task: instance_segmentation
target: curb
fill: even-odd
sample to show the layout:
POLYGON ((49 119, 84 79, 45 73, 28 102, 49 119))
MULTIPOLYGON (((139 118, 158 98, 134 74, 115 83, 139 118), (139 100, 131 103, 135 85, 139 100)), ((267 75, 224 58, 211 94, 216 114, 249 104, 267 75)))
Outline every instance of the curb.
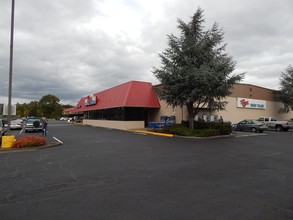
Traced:
POLYGON ((61 143, 57 142, 47 142, 46 145, 37 147, 20 148, 0 148, 0 154, 3 153, 11 153, 16 152, 33 151, 40 150, 48 148, 55 147, 59 145, 61 145, 61 143))
POLYGON ((174 137, 174 135, 172 134, 167 134, 155 132, 151 132, 142 130, 129 130, 136 133, 141 133, 154 135, 159 136, 170 137, 174 137))
POLYGON ((216 136, 204 137, 188 136, 179 136, 175 135, 175 137, 183 138, 192 139, 200 139, 198 140, 202 139, 200 140, 211 139, 225 138, 229 138, 234 137, 236 136, 233 134, 229 134, 231 135, 224 135, 216 136))
POLYGON ((184 138, 189 139, 203 139, 201 140, 208 139, 225 138, 235 137, 235 134, 231 133, 233 134, 227 135, 214 136, 208 137, 203 137, 187 136, 182 136, 170 134, 161 133, 155 132, 151 132, 143 130, 128 130, 135 133, 139 133, 148 134, 159 136, 172 137, 184 138))

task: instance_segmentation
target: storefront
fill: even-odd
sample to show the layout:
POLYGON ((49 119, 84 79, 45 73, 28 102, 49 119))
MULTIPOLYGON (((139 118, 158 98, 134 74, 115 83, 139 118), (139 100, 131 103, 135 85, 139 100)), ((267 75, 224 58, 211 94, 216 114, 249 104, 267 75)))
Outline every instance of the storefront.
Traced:
MULTIPOLYGON (((244 119, 257 119, 261 117, 273 117, 279 120, 290 120, 293 116, 293 112, 285 114, 278 111, 283 107, 283 103, 278 100, 277 95, 277 91, 253 85, 247 84, 235 84, 232 89, 230 95, 225 99, 228 103, 225 110, 217 111, 211 111, 208 109, 202 109, 197 116, 197 118, 203 118, 207 121, 217 120, 221 115, 225 121, 229 121, 232 123, 237 123, 244 119)), ((155 117, 158 121, 161 115, 176 115, 176 122, 179 123, 183 120, 188 120, 188 113, 185 107, 181 108, 179 107, 173 108, 169 106, 162 100, 160 102, 161 106, 160 110, 155 117)))
MULTIPOLYGON (((131 81, 106 90, 82 98, 74 108, 66 109, 64 112, 65 115, 83 115, 84 119, 84 123, 96 126, 116 128, 125 130, 130 129, 146 127, 148 122, 159 122, 162 116, 170 116, 174 117, 177 123, 188 120, 188 113, 186 107, 180 107, 178 106, 174 108, 170 106, 163 100, 159 100, 155 93, 154 89, 151 83, 145 82, 131 81)), ((283 114, 278 111, 284 106, 277 98, 277 91, 248 84, 235 84, 230 95, 225 99, 228 103, 225 110, 219 111, 211 111, 208 109, 202 109, 195 119, 200 117, 208 121, 218 120, 222 116, 224 120, 232 123, 236 123, 244 119, 256 119, 262 117, 274 117, 280 120, 288 120, 293 118, 293 113, 283 114)))
POLYGON ((131 81, 100 92, 81 98, 80 100, 74 108, 64 110, 63 115, 74 115, 82 113, 84 118, 83 123, 97 126, 124 129, 131 129, 145 127, 149 121, 152 121, 154 113, 160 109, 160 103, 154 91, 151 83, 145 82, 131 81))

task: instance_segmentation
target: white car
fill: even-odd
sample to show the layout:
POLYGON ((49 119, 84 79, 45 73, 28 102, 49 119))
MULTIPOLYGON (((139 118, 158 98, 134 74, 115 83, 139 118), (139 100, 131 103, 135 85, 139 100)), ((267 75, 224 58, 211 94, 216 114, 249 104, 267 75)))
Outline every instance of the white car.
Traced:
POLYGON ((12 120, 10 124, 10 129, 15 130, 19 129, 20 131, 22 129, 23 125, 23 121, 20 119, 15 119, 17 120, 12 120))
MULTIPOLYGON (((11 130, 15 130, 19 129, 21 130, 23 126, 23 120, 21 119, 14 119, 16 120, 11 120, 10 124, 10 128, 11 130)), ((7 126, 9 125, 5 124, 5 128, 9 127, 7 126)))
POLYGON ((70 118, 65 117, 61 117, 60 120, 61 121, 66 121, 70 118))

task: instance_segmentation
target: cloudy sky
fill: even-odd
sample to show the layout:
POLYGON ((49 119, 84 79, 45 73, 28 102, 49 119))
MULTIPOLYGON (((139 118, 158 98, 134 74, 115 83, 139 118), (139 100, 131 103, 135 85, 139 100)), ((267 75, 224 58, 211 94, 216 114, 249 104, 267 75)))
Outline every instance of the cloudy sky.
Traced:
MULTIPOLYGON (((177 17, 188 23, 198 7, 204 10, 206 28, 210 28, 215 21, 225 31, 224 40, 228 45, 226 50, 238 64, 235 73, 247 72, 243 82, 257 85, 273 89, 278 89, 281 72, 289 65, 293 65, 293 0, 287 0, 153 0, 48 0, 44 1, 36 0, 15 0, 15 17, 14 54, 12 103, 18 102, 22 103, 40 99, 43 95, 52 94, 60 98, 63 104, 75 104, 80 98, 92 93, 101 91, 131 80, 147 81, 157 85, 158 81, 151 72, 153 67, 160 67, 160 61, 158 54, 166 48, 167 36, 172 33, 178 35, 177 17)), ((0 103, 8 103, 9 59, 11 0, 0 0, 0 103)))

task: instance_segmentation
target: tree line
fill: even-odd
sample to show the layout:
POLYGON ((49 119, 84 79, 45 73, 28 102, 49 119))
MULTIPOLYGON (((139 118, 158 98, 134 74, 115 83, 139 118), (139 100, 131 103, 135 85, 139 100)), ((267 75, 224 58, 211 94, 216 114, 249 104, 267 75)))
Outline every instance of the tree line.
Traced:
POLYGON ((64 109, 72 107, 71 105, 62 105, 64 104, 60 103, 60 99, 57 96, 50 94, 43 96, 40 100, 36 101, 32 101, 28 103, 22 103, 24 104, 17 103, 16 106, 16 115, 19 117, 33 116, 37 117, 58 118, 62 116, 62 113, 64 109))

